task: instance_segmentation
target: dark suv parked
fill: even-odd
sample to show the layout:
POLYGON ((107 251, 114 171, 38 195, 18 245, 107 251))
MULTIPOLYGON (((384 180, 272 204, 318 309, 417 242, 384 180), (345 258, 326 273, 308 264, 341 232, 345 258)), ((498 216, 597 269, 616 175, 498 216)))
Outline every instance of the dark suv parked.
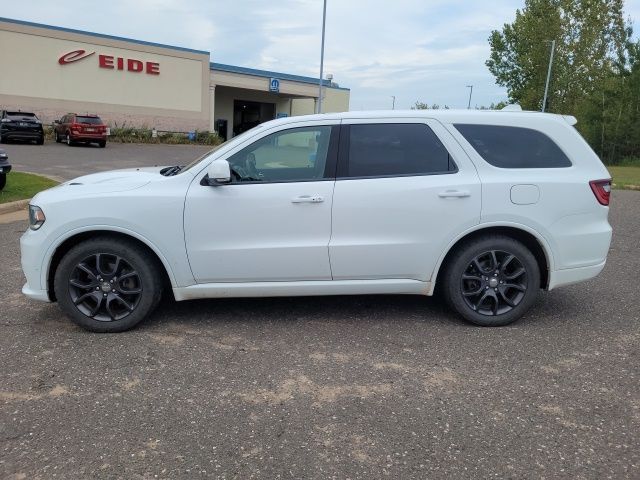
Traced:
POLYGON ((10 140, 23 140, 34 141, 41 146, 44 142, 44 133, 41 121, 37 117, 34 113, 28 112, 3 110, 0 114, 0 143, 10 140))
POLYGON ((0 190, 2 190, 6 183, 6 175, 11 171, 12 167, 8 160, 8 156, 6 152, 2 149, 0 149, 0 190))
POLYGON ((54 136, 57 143, 64 141, 70 146, 76 143, 96 143, 103 148, 106 146, 107 136, 107 128, 102 121, 99 116, 87 114, 85 115, 71 113, 63 116, 59 121, 54 121, 54 136))

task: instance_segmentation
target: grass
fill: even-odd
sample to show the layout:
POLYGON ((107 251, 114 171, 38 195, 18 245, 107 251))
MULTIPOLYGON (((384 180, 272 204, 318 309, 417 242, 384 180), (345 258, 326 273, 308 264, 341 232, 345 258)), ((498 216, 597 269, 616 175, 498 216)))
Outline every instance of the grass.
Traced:
POLYGON ((37 175, 12 171, 7 174, 6 185, 0 193, 0 203, 5 203, 30 198, 40 191, 51 188, 59 183, 48 178, 37 175))
POLYGON ((613 179, 614 188, 621 189, 627 189, 640 190, 640 166, 607 166, 608 169, 613 179))

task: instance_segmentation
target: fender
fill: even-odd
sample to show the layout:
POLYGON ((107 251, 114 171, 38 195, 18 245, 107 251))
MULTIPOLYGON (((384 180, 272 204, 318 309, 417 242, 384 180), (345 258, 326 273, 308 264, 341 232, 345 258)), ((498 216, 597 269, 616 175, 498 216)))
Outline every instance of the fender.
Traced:
POLYGON ((514 222, 488 222, 475 225, 460 233, 452 239, 439 257, 433 272, 431 274, 430 288, 427 295, 433 295, 436 283, 436 279, 445 258, 451 249, 464 237, 474 232, 493 227, 508 227, 518 229, 526 232, 534 236, 541 246, 546 258, 547 266, 550 272, 555 270, 555 264, 553 256, 553 252, 547 240, 536 230, 526 225, 514 222))
POLYGON ((170 280, 172 288, 178 287, 176 279, 170 264, 165 256, 155 244, 145 237, 134 231, 121 227, 116 226, 95 224, 76 228, 66 232, 55 239, 48 248, 41 264, 41 285, 47 287, 49 271, 55 250, 66 240, 78 234, 93 231, 108 231, 125 234, 134 238, 145 244, 148 247, 157 255, 166 271, 170 280))

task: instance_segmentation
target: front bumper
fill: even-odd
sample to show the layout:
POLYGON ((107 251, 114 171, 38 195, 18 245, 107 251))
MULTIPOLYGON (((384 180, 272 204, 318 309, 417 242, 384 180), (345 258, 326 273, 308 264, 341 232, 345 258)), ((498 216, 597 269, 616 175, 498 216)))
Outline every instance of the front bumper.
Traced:
POLYGON ((47 302, 51 302, 47 290, 36 290, 31 288, 27 282, 22 288, 22 293, 29 298, 38 301, 47 302))
POLYGON ((5 161, 4 163, 1 159, 0 161, 0 174, 4 174, 9 173, 12 169, 12 165, 5 161))
POLYGON ((21 263, 22 269, 27 281, 21 291, 28 297, 36 300, 50 302, 51 300, 48 295, 46 281, 43 281, 43 268, 49 268, 43 260, 45 253, 43 250, 42 231, 37 231, 27 230, 20 239, 21 263))

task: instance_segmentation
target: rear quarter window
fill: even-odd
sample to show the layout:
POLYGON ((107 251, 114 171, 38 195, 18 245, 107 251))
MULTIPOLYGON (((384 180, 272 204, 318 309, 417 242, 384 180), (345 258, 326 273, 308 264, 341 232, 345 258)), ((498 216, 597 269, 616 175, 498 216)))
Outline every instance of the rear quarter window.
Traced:
POLYGON ((540 131, 529 128, 506 126, 468 124, 454 124, 454 126, 484 160, 495 167, 504 168, 564 168, 572 165, 570 160, 552 139, 540 131))

